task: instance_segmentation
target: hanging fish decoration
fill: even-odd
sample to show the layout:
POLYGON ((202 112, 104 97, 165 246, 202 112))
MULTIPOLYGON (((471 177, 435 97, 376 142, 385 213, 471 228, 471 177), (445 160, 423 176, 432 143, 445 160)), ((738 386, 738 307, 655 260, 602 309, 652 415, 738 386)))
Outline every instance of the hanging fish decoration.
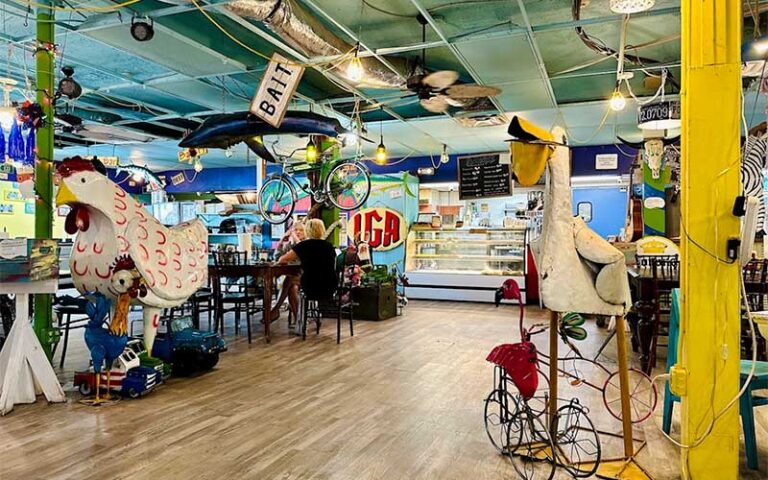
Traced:
POLYGON ((10 159, 14 161, 23 162, 25 158, 25 149, 24 140, 22 136, 21 130, 19 127, 18 122, 14 121, 12 124, 11 130, 8 139, 8 143, 7 152, 10 159))
POLYGON ((125 172, 130 178, 139 179, 147 186, 150 191, 156 191, 164 189, 164 185, 158 176, 146 167, 134 165, 117 165, 117 172, 125 172))
POLYGON ((25 147, 25 158, 23 162, 26 165, 34 165, 36 158, 36 129, 30 127, 25 147))

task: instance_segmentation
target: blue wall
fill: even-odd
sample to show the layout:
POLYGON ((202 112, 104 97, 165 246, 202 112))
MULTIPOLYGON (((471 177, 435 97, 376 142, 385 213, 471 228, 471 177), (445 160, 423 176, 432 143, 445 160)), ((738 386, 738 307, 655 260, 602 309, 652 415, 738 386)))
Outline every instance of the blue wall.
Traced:
MULTIPOLYGON (((611 175, 627 174, 637 151, 627 146, 606 145, 604 146, 589 146, 572 148, 572 176, 611 175), (599 154, 618 154, 618 168, 614 170, 595 170, 595 156, 599 154)), ((418 168, 432 166, 432 160, 438 163, 440 155, 432 157, 424 156, 410 157, 404 160, 392 159, 388 166, 381 166, 371 163, 367 164, 372 173, 393 173, 407 171, 415 176, 418 168)), ((441 165, 436 170, 435 175, 419 177, 422 184, 442 182, 457 182, 457 168, 456 157, 465 155, 461 155, 449 155, 450 160, 447 164, 441 165)), ((505 151, 503 145, 498 151, 505 151)))
POLYGON ((604 239, 611 235, 619 235, 621 229, 625 226, 627 211, 628 194, 626 190, 616 187, 590 187, 588 188, 573 188, 573 214, 576 215, 578 204, 582 202, 588 202, 592 204, 592 220, 586 224, 604 239))
POLYGON ((256 191, 259 187, 257 166, 247 166, 245 167, 207 168, 196 174, 193 169, 181 170, 170 170, 158 173, 159 178, 165 177, 166 183, 165 192, 170 193, 222 192, 235 191, 256 191), (192 182, 185 181, 176 186, 172 184, 171 177, 183 171, 186 179, 194 180, 192 182))

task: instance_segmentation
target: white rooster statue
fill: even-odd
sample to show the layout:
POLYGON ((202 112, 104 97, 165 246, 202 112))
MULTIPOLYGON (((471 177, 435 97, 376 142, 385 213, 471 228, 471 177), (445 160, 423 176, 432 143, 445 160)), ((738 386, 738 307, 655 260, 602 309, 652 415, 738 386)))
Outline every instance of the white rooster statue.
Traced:
POLYGON ((143 306, 144 340, 147 351, 151 353, 162 309, 182 304, 207 282, 208 267, 207 256, 207 229, 200 220, 186 222, 172 228, 165 227, 118 185, 107 178, 104 166, 100 163, 73 157, 64 160, 57 169, 60 179, 56 201, 57 205, 68 205, 72 208, 66 219, 65 228, 68 234, 76 234, 69 263, 74 284, 79 292, 100 292, 114 300, 119 296, 111 286, 112 270, 118 257, 130 256, 147 287, 147 295, 134 300, 143 306))

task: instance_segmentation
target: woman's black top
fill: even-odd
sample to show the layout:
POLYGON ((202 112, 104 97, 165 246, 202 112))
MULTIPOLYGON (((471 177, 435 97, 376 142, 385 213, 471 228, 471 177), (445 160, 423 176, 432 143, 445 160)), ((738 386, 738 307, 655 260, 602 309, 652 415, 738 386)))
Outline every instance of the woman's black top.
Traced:
POLYGON ((336 290, 338 281, 335 267, 336 253, 334 247, 328 241, 317 239, 307 239, 293 246, 293 250, 301 261, 302 269, 301 286, 307 298, 315 300, 331 298, 336 290))

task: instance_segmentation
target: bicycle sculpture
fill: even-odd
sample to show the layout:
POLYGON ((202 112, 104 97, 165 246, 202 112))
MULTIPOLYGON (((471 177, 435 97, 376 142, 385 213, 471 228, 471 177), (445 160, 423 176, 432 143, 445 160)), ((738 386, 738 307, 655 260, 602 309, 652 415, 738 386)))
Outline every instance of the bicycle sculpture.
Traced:
POLYGON ((363 205, 370 194, 371 182, 368 169, 356 158, 330 161, 319 161, 315 163, 306 163, 293 166, 287 164, 286 159, 282 159, 282 171, 267 178, 258 193, 258 205, 264 219, 271 224, 282 224, 292 215, 298 200, 297 187, 312 197, 317 204, 324 204, 336 207, 343 211, 355 210, 363 205), (319 172, 319 180, 315 189, 308 183, 299 182, 293 174, 306 173, 319 172))
MULTIPOLYGON (((586 332, 581 326, 586 322, 581 315, 574 313, 568 313, 560 319, 558 333, 563 342, 570 348, 565 357, 559 357, 555 359, 563 366, 556 369, 560 375, 568 379, 571 386, 587 386, 601 393, 604 405, 610 414, 617 420, 622 421, 621 396, 619 370, 610 370, 598 360, 599 354, 593 358, 584 357, 572 340, 584 340, 587 336, 586 332), (589 365, 602 372, 606 377, 602 383, 588 380, 579 366, 580 363, 584 365, 589 365)), ((640 370, 633 368, 628 368, 631 413, 630 418, 632 423, 640 423, 648 419, 653 413, 657 404, 658 393, 650 377, 640 370)), ((549 328, 542 324, 535 324, 528 332, 529 337, 545 331, 549 328)), ((539 363, 549 367, 551 359, 548 355, 541 353, 539 363)))
POLYGON ((534 408, 531 403, 538 388, 539 373, 537 348, 530 340, 532 333, 523 327, 524 311, 517 282, 508 279, 504 287, 497 292, 497 304, 501 298, 517 300, 520 306, 519 328, 522 341, 514 344, 503 344, 495 347, 486 359, 496 365, 494 376, 494 388, 485 400, 485 428, 491 442, 499 452, 509 457, 516 472, 525 480, 551 480, 559 463, 573 476, 580 478, 592 476, 597 470, 601 457, 601 447, 598 433, 588 416, 588 411, 575 397, 557 409, 548 427, 541 417, 550 399, 544 398, 545 408, 534 408), (517 389, 517 395, 512 394, 507 387, 510 381, 517 389))

